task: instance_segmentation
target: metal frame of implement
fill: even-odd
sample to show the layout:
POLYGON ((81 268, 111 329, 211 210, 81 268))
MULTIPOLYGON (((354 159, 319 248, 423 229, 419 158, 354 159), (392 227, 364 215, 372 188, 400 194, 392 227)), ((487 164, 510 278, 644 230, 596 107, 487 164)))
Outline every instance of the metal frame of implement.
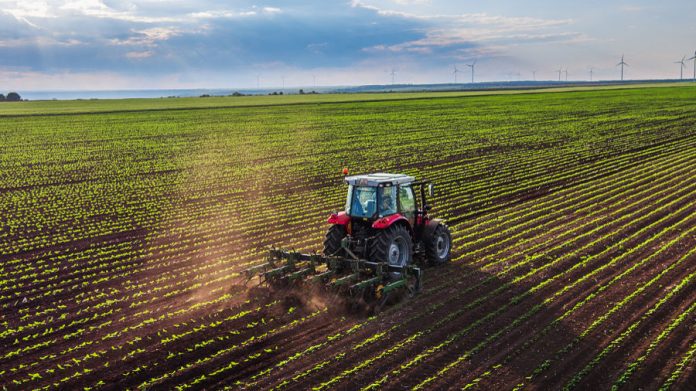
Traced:
POLYGON ((414 293, 419 292, 421 287, 421 269, 413 265, 402 267, 389 265, 385 262, 373 262, 361 259, 354 259, 337 256, 325 256, 318 254, 305 254, 293 251, 271 248, 268 253, 266 263, 243 270, 248 282, 257 275, 265 282, 290 284, 300 282, 320 283, 329 288, 348 292, 350 296, 359 297, 369 288, 376 288, 380 292, 375 292, 379 297, 397 289, 404 288, 408 289, 408 277, 412 275, 415 279, 414 293), (395 280, 390 280, 390 273, 398 273, 401 277, 395 280), (317 270, 320 265, 326 265, 326 271, 317 270))

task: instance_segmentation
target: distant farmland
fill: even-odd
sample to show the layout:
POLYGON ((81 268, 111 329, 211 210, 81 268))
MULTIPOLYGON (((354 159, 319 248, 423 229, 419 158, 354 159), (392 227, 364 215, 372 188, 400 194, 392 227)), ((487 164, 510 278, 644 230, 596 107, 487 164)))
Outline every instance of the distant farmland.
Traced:
POLYGON ((104 101, 24 102, 0 106, 0 346, 0 385, 10 389, 188 389, 229 387, 256 389, 533 389, 686 389, 696 382, 696 87, 675 87, 582 90, 476 96, 459 93, 385 94, 104 101), (328 309, 330 298, 281 295, 244 285, 239 271, 262 262, 267 245, 319 251, 329 213, 343 207, 345 190, 340 171, 345 164, 354 174, 372 171, 401 172, 434 181, 436 188, 433 215, 447 219, 454 239, 452 264, 425 270, 423 293, 372 318, 328 309))

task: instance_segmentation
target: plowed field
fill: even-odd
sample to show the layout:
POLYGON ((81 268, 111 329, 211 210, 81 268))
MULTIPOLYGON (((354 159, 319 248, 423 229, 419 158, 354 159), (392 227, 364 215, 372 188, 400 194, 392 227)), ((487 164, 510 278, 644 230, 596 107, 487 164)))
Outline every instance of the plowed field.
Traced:
POLYGON ((0 374, 0 385, 8 389, 329 389, 688 389, 696 383, 696 87, 666 87, 480 96, 384 94, 364 100, 330 97, 260 99, 252 105, 242 98, 217 98, 204 105, 200 100, 138 101, 118 105, 60 102, 52 112, 50 102, 0 104, 0 374), (453 235, 453 261, 446 266, 425 269, 424 292, 373 317, 344 311, 336 299, 297 290, 279 291, 244 285, 241 270, 262 262, 268 245, 308 251, 321 249, 328 213, 343 208, 345 191, 340 169, 345 165, 354 173, 377 171, 404 173, 432 180, 436 187, 432 215, 446 220, 453 235))

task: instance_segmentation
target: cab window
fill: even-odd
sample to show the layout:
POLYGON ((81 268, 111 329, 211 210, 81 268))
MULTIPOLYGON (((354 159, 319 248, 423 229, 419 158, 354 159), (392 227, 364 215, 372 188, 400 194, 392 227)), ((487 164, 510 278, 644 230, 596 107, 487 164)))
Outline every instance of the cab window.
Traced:
POLYGON ((377 192, 375 187, 355 186, 350 189, 347 201, 347 211, 350 216, 357 217, 364 217, 371 218, 376 212, 376 198, 377 192))
POLYGON ((416 210, 416 206, 414 194, 413 190, 411 186, 404 186, 399 188, 399 201, 401 213, 405 217, 410 220, 415 218, 416 210))
POLYGON ((397 210, 396 205, 396 186, 388 186, 379 188, 379 207, 379 216, 388 216, 396 213, 397 210))

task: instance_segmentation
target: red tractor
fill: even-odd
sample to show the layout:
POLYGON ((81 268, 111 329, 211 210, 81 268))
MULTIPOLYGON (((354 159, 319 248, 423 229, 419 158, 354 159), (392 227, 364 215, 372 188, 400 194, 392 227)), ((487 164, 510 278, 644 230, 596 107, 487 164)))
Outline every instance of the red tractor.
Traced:
POLYGON ((433 185, 426 181, 416 181, 413 177, 401 174, 374 173, 376 174, 351 176, 344 178, 349 185, 345 211, 330 215, 328 222, 332 224, 325 237, 323 255, 328 256, 355 255, 376 262, 385 262, 393 266, 405 267, 412 264, 415 257, 419 257, 434 265, 445 263, 450 260, 451 239, 448 227, 439 219, 433 219, 428 214, 431 208, 426 202, 426 185, 432 197, 433 185), (417 200, 416 191, 420 192, 420 204, 417 200))
POLYGON ((366 175, 347 176, 348 192, 345 210, 331 215, 328 220, 331 225, 326 235, 322 254, 305 254, 273 248, 269 251, 267 262, 244 271, 249 279, 258 275, 264 281, 275 286, 282 285, 312 283, 343 292, 350 297, 376 303, 380 307, 385 303, 391 292, 405 290, 412 294, 417 293, 421 286, 421 267, 425 265, 438 265, 450 261, 451 239, 448 227, 439 219, 430 218, 429 213, 431 206, 426 203, 426 188, 432 197, 433 187, 429 181, 416 181, 413 177, 400 174, 375 173, 366 175))

